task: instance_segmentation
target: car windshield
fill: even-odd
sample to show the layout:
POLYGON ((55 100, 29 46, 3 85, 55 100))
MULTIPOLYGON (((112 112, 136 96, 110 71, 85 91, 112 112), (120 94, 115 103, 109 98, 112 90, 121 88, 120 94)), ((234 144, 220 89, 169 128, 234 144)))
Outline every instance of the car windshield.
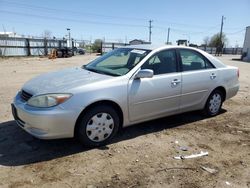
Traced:
POLYGON ((126 74, 127 73, 137 64, 150 52, 150 50, 146 50, 130 48, 118 48, 100 57, 95 60, 84 66, 83 67, 84 69, 102 74, 105 74, 115 76, 121 76, 126 74))

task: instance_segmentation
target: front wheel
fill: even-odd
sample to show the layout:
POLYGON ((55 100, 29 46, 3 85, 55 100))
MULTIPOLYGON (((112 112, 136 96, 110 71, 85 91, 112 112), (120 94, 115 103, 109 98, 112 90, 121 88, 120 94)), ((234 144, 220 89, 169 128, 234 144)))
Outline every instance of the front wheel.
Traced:
POLYGON ((82 144, 93 147, 107 144, 114 136, 117 132, 119 127, 119 117, 117 113, 112 107, 108 106, 96 106, 87 111, 81 118, 80 124, 78 126, 76 131, 78 139, 80 140, 82 144))
POLYGON ((220 90, 216 90, 212 92, 209 97, 207 101, 206 105, 204 109, 206 115, 212 117, 210 116, 214 116, 218 115, 221 109, 221 108, 223 101, 223 94, 220 90))

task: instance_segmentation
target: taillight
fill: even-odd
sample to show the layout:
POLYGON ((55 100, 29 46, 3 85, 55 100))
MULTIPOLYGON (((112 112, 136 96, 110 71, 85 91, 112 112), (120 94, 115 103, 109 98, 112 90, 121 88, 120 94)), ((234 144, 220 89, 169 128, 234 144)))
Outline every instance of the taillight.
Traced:
POLYGON ((239 71, 239 70, 238 68, 237 73, 238 79, 240 74, 239 71))

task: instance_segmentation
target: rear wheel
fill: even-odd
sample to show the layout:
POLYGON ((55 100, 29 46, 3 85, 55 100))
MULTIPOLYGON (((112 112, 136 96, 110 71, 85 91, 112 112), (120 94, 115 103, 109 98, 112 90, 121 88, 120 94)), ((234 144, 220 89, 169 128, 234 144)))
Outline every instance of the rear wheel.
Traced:
POLYGON ((208 99, 204 110, 206 115, 209 116, 214 116, 218 115, 221 109, 222 104, 223 102, 223 98, 224 98, 223 94, 220 90, 217 90, 213 91, 210 95, 208 99))
POLYGON ((81 143, 87 146, 99 146, 107 144, 114 136, 117 132, 119 127, 119 117, 115 110, 111 107, 107 106, 96 106, 87 111, 81 118, 81 120, 78 126, 76 131, 78 139, 82 142, 81 143))

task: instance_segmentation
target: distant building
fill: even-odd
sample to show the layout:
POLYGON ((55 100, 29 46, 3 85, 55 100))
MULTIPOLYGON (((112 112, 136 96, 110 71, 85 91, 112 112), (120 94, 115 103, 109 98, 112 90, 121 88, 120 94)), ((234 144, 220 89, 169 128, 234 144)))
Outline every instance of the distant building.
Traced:
POLYGON ((247 28, 246 26, 246 30, 245 37, 243 47, 243 60, 246 61, 250 61, 250 26, 248 26, 247 28))
POLYGON ((14 32, 0 32, 0 37, 20 37, 22 36, 18 35, 14 32))
POLYGON ((137 39, 136 39, 129 41, 130 46, 131 45, 135 45, 146 44, 151 44, 151 42, 147 42, 143 40, 137 39))

